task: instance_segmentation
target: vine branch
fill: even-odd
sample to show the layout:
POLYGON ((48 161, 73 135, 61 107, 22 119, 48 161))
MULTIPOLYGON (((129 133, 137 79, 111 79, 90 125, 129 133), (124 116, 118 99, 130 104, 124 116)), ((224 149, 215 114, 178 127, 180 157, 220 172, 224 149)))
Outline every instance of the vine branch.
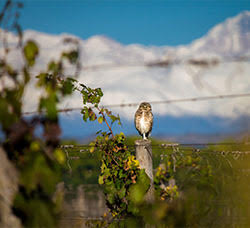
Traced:
POLYGON ((106 119, 105 114, 103 113, 99 107, 96 107, 101 115, 102 115, 103 119, 108 127, 110 132, 112 136, 113 139, 114 137, 114 135, 112 130, 106 119))

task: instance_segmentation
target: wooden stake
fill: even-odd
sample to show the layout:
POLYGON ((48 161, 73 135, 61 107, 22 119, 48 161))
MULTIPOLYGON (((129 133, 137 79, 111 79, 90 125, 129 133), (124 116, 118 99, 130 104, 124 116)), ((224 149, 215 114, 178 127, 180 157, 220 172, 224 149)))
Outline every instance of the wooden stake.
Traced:
POLYGON ((136 140, 135 143, 136 155, 136 159, 139 161, 141 169, 145 169, 146 174, 147 174, 150 179, 151 185, 150 183, 150 187, 145 197, 145 200, 150 203, 152 203, 154 200, 154 195, 153 176, 153 172, 152 153, 152 148, 151 141, 149 140, 136 140))

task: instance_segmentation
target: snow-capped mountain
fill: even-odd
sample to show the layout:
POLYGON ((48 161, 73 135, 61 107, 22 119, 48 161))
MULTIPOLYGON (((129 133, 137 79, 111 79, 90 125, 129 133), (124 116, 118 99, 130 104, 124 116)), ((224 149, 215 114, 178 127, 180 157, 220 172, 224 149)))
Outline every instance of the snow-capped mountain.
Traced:
POLYGON ((250 13, 249 11, 245 11, 237 16, 233 18, 228 19, 223 23, 216 26, 212 29, 202 41, 202 39, 194 42, 191 48, 197 52, 216 52, 221 55, 224 56, 245 55, 250 53, 250 13))
POLYGON ((200 55, 205 56, 210 54, 213 55, 225 57, 232 57, 246 55, 250 56, 250 11, 244 11, 236 16, 232 18, 228 18, 225 22, 217 25, 213 28, 203 37, 194 41, 189 45, 183 48, 183 50, 186 50, 186 54, 190 56, 190 51, 194 55, 200 55))
MULTIPOLYGON (((104 36, 94 36, 86 40, 79 40, 81 47, 81 59, 82 65, 86 70, 82 72, 78 80, 92 87, 101 87, 104 92, 103 105, 147 101, 158 101, 172 99, 208 96, 225 94, 250 93, 250 62, 238 62, 228 61, 240 56, 249 59, 250 55, 250 11, 245 11, 235 17, 215 26, 207 34, 188 45, 173 47, 163 46, 159 47, 153 46, 145 46, 137 44, 129 45, 124 45, 104 36), (215 60, 218 64, 208 67, 187 64, 190 59, 202 60, 207 59, 215 60), (161 61, 175 61, 179 63, 166 67, 152 67, 142 65, 161 61), (90 67, 98 65, 111 66, 94 70, 90 67)), ((249 98, 239 98, 234 99, 215 100, 199 102, 193 102, 153 105, 154 115, 164 115, 181 116, 185 115, 206 116, 210 115, 233 118, 250 114, 250 105, 249 98)), ((54 35, 45 34, 36 31, 26 30, 24 34, 24 40, 33 39, 39 44, 40 54, 36 65, 33 70, 34 75, 44 69, 49 61, 58 58, 63 50, 67 49, 63 41, 67 37, 74 37, 68 34, 54 35)), ((37 100, 42 92, 37 90, 34 79, 26 93, 24 101, 26 111, 36 110, 37 100)), ((72 98, 65 101, 60 107, 81 107, 82 103, 80 94, 75 94, 72 98)), ((136 107, 129 108, 118 108, 114 109, 129 120, 133 117, 136 107)), ((17 68, 22 65, 20 54, 14 50, 10 52, 9 59, 17 68)), ((9 41, 12 45, 16 45, 17 39, 13 34, 9 34, 9 41)), ((4 51, 0 43, 0 55, 4 51)))

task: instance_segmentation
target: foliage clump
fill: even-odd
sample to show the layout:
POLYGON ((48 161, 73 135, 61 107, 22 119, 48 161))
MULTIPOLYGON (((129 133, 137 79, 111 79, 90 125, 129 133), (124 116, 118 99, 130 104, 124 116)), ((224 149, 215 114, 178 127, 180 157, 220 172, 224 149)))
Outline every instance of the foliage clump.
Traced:
MULTIPOLYGON (((26 118, 23 117, 23 96, 25 90, 34 76, 31 72, 36 64, 37 57, 39 56, 39 45, 33 40, 23 41, 21 28, 18 23, 18 19, 20 4, 7 0, 0 15, 0 23, 4 30, 1 30, 1 37, 4 51, 2 56, 0 56, 0 81, 1 85, 0 96, 0 119, 1 129, 4 136, 2 144, 10 160, 19 172, 19 184, 17 193, 13 203, 13 211, 17 217, 21 219, 23 225, 27 227, 54 227, 57 225, 63 199, 63 192, 56 192, 56 186, 62 179, 62 171, 66 160, 64 152, 59 148, 61 130, 59 125, 57 107, 59 103, 64 97, 69 95, 73 92, 74 86, 74 80, 71 78, 76 75, 64 75, 64 61, 68 61, 73 67, 78 68, 77 58, 69 52, 62 54, 58 61, 52 61, 48 63, 47 69, 36 76, 38 79, 37 86, 44 90, 36 110, 42 114, 26 118), (17 32, 19 40, 18 46, 14 47, 16 52, 20 52, 23 57, 23 64, 21 69, 15 69, 15 66, 8 62, 8 56, 10 49, 7 38, 8 33, 11 29, 17 32), (42 133, 37 135, 37 129, 42 129, 42 133), (16 15, 12 13, 16 11, 16 15)), ((78 52, 77 44, 73 51, 78 52)))

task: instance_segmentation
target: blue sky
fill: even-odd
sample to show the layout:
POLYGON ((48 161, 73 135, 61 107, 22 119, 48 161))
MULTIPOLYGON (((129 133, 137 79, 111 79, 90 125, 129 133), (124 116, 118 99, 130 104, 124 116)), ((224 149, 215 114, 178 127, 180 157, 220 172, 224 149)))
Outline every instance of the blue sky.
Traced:
MULTIPOLYGON (((242 136, 241 133, 249 133, 250 125, 250 120, 249 116, 243 116, 234 120, 228 119, 212 116, 208 117, 186 116, 182 117, 164 116, 154 116, 154 123, 152 133, 152 137, 168 139, 171 138, 175 138, 179 142, 188 143, 185 136, 190 135, 194 135, 192 142, 205 142, 203 143, 211 142, 209 136, 216 136, 212 141, 222 140, 223 137, 228 138, 230 134, 235 135, 242 136)), ((60 121, 64 138, 70 138, 84 142, 95 138, 96 132, 100 130, 107 131, 107 127, 104 123, 100 125, 97 121, 84 123, 80 115, 76 115, 73 117, 61 116, 60 121)), ((133 124, 125 119, 122 119, 122 126, 118 126, 116 123, 112 128, 115 133, 123 132, 127 135, 138 135, 138 134, 133 124)))
POLYGON ((145 1, 141 0, 131 0, 123 1, 115 0, 111 1, 103 0, 98 1, 94 0, 24 0, 24 10, 23 8, 20 22, 24 29, 32 29, 52 34, 69 33, 76 35, 84 39, 98 34, 105 35, 124 44, 137 43, 147 45, 168 45, 172 46, 189 43, 193 40, 202 36, 211 28, 215 25, 230 17, 234 16, 244 10, 250 10, 250 0, 167 0, 163 1, 155 0, 149 0, 145 1))

